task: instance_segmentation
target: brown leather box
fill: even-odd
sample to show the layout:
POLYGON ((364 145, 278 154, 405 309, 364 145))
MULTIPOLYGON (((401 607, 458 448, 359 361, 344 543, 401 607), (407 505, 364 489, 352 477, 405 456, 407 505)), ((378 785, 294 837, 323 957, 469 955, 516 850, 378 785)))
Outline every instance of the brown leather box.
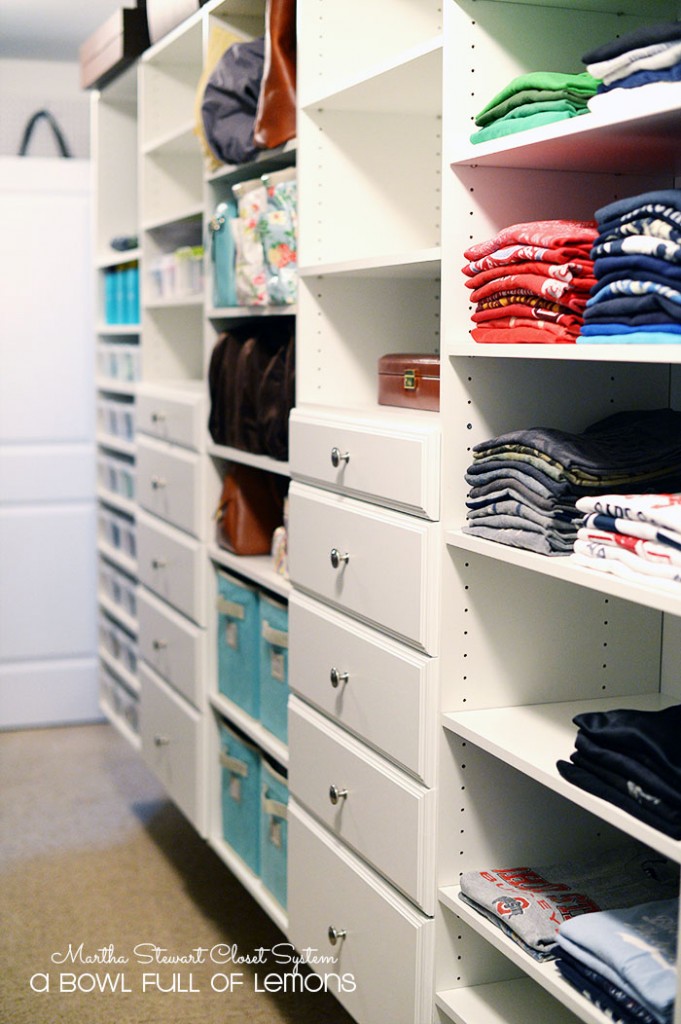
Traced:
POLYGON ((438 355, 418 353, 392 353, 381 356, 378 363, 378 404, 435 411, 439 411, 440 383, 440 360, 438 355))
POLYGON ((101 88, 133 63, 137 58, 149 45, 145 0, 138 0, 137 7, 123 6, 107 19, 79 48, 80 72, 80 82, 82 89, 101 88))

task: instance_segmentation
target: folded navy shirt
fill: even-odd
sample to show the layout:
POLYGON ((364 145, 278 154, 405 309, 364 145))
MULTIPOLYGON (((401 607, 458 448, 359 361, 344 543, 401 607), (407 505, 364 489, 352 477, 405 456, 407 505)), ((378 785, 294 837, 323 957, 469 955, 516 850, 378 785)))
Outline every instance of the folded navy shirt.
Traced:
POLYGON ((672 21, 643 26, 622 35, 588 52, 582 56, 583 63, 587 65, 610 59, 632 50, 653 44, 677 40, 681 39, 681 21, 672 21))

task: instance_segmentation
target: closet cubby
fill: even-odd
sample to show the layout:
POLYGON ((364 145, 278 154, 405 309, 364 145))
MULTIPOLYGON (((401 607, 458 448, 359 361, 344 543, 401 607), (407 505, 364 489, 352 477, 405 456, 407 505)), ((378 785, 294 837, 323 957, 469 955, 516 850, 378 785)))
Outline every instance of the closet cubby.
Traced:
POLYGON ((307 231, 301 234, 300 263, 303 270, 320 265, 381 258, 382 263, 411 252, 436 249, 439 244, 440 206, 440 122, 436 111, 426 114, 398 113, 375 109, 364 111, 328 109, 324 107, 301 111, 299 123, 299 145, 311 152, 311 163, 300 164, 300 191, 315 212, 307 231), (399 153, 399 159, 392 161, 385 159, 388 153, 399 153))
MULTIPOLYGON (((319 2, 313 5, 308 15, 299 22, 300 79, 299 84, 299 97, 301 108, 315 103, 322 97, 340 97, 348 86, 373 77, 381 88, 380 77, 387 85, 391 71, 406 67, 410 60, 442 43, 433 41, 442 33, 442 6, 435 0, 401 0, 396 4, 382 2, 367 4, 357 0, 345 4, 319 2), (356 31, 361 23, 362 31, 356 31)), ((409 91, 400 89, 402 99, 406 107, 416 99, 409 91)), ((397 102, 394 93, 392 103, 397 102)))
POLYGON ((433 277, 411 276, 412 265, 401 275, 391 276, 392 268, 359 274, 343 273, 302 277, 300 283, 298 304, 300 324, 297 339, 300 354, 297 379, 297 403, 309 403, 358 409, 378 407, 378 359, 386 352, 437 352, 439 348, 439 319, 440 285, 433 267, 429 270, 433 277))

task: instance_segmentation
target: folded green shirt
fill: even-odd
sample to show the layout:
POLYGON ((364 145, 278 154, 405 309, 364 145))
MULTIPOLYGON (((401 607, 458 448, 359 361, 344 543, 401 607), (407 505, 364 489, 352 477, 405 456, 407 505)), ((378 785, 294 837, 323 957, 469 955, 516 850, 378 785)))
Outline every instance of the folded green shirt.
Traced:
POLYGON ((475 122, 478 126, 482 127, 504 116, 514 109, 535 102, 546 102, 556 100, 568 100, 580 106, 585 106, 591 96, 578 91, 569 89, 555 90, 527 89, 516 93, 480 114, 475 118, 475 122))
POLYGON ((531 72, 515 78, 510 82, 485 105, 476 117, 476 124, 478 118, 510 97, 524 90, 531 89, 558 91, 569 90, 573 93, 584 96, 587 98, 596 93, 599 81, 587 72, 575 74, 569 74, 558 72, 531 72))
POLYGON ((509 117, 498 120, 474 133, 470 138, 471 143, 476 144, 498 138, 534 127, 570 118, 586 112, 586 108, 575 111, 550 109, 536 112, 530 112, 523 116, 509 117))

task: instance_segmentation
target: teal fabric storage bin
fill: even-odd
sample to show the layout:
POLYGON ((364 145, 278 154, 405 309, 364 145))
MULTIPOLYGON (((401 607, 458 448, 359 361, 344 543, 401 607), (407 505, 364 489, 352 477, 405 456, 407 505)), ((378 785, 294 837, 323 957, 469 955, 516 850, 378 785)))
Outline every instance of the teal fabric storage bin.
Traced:
POLYGON ((223 721, 220 721, 220 755, 221 777, 222 829, 224 840, 241 858, 250 869, 258 876, 260 868, 260 810, 261 788, 261 755, 259 749, 223 721))
POLYGON ((287 821, 288 783, 283 769, 263 757, 261 764, 260 871, 262 883, 284 909, 287 904, 287 821))
POLYGON ((257 720, 259 716, 259 595, 257 589, 226 573, 219 571, 218 576, 217 612, 218 616, 218 690, 257 720))
POLYGON ((260 718, 263 725, 275 736, 286 743, 288 735, 287 723, 288 681, 288 606, 261 593, 260 600, 260 718))

